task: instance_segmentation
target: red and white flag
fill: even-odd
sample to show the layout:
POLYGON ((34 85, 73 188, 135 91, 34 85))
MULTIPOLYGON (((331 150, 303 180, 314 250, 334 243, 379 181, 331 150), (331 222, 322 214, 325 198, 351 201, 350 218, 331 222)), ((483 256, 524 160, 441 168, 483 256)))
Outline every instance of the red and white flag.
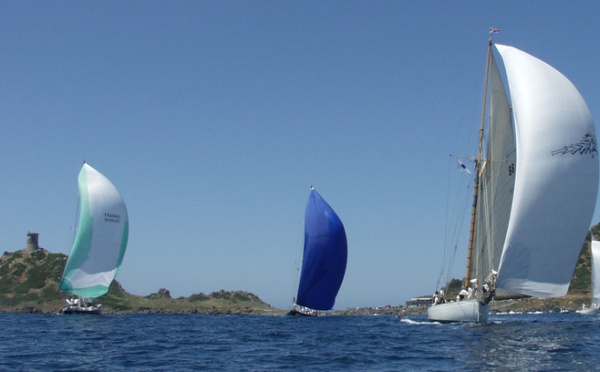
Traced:
POLYGON ((489 31, 491 35, 492 34, 495 33, 499 33, 500 31, 500 30, 496 28, 490 27, 489 31))

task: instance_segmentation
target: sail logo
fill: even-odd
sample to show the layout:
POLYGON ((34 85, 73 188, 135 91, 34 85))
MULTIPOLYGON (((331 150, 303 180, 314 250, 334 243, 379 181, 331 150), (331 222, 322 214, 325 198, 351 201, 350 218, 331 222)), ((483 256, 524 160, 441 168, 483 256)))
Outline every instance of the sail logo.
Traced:
POLYGON ((508 168, 508 170, 509 176, 510 176, 514 175, 515 171, 515 164, 513 163, 511 163, 508 168))
POLYGON ((108 213, 104 213, 104 220, 105 222, 118 223, 120 222, 120 218, 121 218, 120 214, 108 213))
POLYGON ((578 143, 569 145, 570 146, 564 146, 560 149, 552 151, 552 155, 564 155, 569 154, 574 155, 578 154, 583 155, 589 154, 593 158, 598 155, 597 147, 596 142, 596 136, 589 132, 588 131, 578 143))

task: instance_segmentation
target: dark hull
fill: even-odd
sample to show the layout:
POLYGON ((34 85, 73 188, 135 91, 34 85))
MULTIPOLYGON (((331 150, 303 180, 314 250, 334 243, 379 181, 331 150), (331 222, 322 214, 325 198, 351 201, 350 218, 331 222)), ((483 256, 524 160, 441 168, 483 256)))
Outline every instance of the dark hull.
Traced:
POLYGON ((316 317, 318 316, 316 311, 312 310, 301 310, 294 308, 287 313, 288 316, 299 316, 312 317, 316 317))
POLYGON ((66 314, 81 314, 96 315, 100 315, 102 312, 101 308, 97 307, 92 307, 86 308, 71 306, 73 307, 65 307, 61 309, 61 313, 66 314))

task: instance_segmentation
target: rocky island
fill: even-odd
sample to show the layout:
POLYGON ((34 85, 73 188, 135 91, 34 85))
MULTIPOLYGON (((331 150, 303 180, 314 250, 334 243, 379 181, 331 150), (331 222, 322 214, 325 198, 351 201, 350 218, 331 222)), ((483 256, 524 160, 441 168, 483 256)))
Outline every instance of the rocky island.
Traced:
MULTIPOLYGON (((0 259, 0 313, 57 313, 63 305, 68 294, 59 291, 58 287, 67 259, 67 255, 52 253, 37 245, 37 233, 28 235, 27 248, 14 252, 5 252, 0 259)), ((162 289, 147 296, 140 296, 127 293, 118 282, 114 281, 108 293, 97 300, 102 304, 104 314, 145 313, 188 313, 211 314, 279 314, 284 312, 265 303, 257 296, 249 292, 220 290, 209 294, 199 293, 186 297, 172 298, 168 289, 162 289)))
MULTIPOLYGON (((68 257, 63 254, 52 253, 37 245, 37 234, 29 232, 26 248, 13 252, 5 252, 0 258, 0 313, 56 313, 61 309, 68 294, 59 291, 58 286, 68 257)), ((209 294, 199 293, 186 297, 172 298, 168 289, 163 288, 147 296, 134 295, 125 291, 118 281, 114 281, 108 293, 97 300, 103 305, 103 313, 108 314, 151 313, 183 313, 249 315, 283 315, 287 311, 275 308, 264 302, 257 296, 249 292, 220 290, 209 294)), ((549 299, 527 298, 506 300, 498 299, 492 303, 491 312, 526 312, 541 311, 545 312, 572 311, 580 309, 582 304, 590 305, 591 299, 591 258, 589 245, 591 234, 589 234, 582 247, 567 296, 549 299)), ((323 315, 398 315, 422 314, 426 312, 426 307, 388 306, 338 310, 323 313, 323 315)), ((455 295, 461 287, 462 280, 454 279, 448 285, 448 295, 455 295)), ((595 225, 591 230, 596 236, 600 235, 600 225, 595 225)))

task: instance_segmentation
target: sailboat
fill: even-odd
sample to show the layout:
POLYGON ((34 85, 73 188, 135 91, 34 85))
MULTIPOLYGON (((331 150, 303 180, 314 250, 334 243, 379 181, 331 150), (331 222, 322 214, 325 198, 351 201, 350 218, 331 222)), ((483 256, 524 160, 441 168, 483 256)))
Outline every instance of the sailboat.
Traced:
POLYGON ((592 235, 591 244, 591 259, 592 263, 591 267, 592 275, 592 302, 591 307, 587 308, 582 308, 579 312, 580 314, 589 315, 597 314, 600 309, 600 241, 595 240, 592 235))
POLYGON ((317 316, 317 311, 324 311, 333 309, 335 299, 340 288, 345 274, 347 259, 347 241, 344 227, 339 217, 312 186, 305 214, 305 232, 303 258, 303 262, 297 295, 289 315, 317 316))
POLYGON ((489 305, 496 295, 515 296, 560 297, 566 294, 583 241, 590 225, 598 190, 598 157, 594 124, 589 109, 574 85, 561 73, 546 63, 516 48, 492 43, 491 36, 488 45, 484 98, 477 156, 475 162, 473 199, 464 290, 472 293, 460 301, 435 303, 427 309, 429 320, 442 321, 487 322, 489 305), (506 89, 493 51, 494 47, 503 65, 508 84, 506 89), (485 125, 489 85, 489 121, 485 125))
POLYGON ((128 216, 126 207, 122 197, 113 184, 103 175, 85 162, 78 175, 78 183, 80 200, 79 205, 79 218, 74 243, 67 261, 59 287, 60 290, 77 296, 67 299, 61 312, 68 314, 76 313, 91 314, 101 314, 101 304, 94 304, 94 299, 107 293, 118 272, 124 256, 128 239, 128 216))

